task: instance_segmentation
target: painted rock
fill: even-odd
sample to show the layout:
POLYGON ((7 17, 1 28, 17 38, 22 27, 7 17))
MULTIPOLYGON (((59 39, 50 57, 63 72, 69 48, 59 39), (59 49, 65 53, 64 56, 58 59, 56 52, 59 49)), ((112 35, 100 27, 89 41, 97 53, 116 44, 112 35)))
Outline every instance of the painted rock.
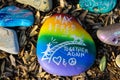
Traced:
POLYGON ((120 23, 116 23, 116 24, 109 25, 105 27, 101 28, 97 30, 97 37, 103 42, 107 44, 113 45, 116 46, 120 46, 120 23))
POLYGON ((51 10, 52 8, 52 0, 15 0, 20 3, 29 5, 41 11, 46 12, 51 10))
POLYGON ((117 56, 115 61, 118 67, 120 67, 120 54, 118 55, 117 56))
POLYGON ((15 31, 10 29, 0 27, 0 50, 2 50, 9 53, 14 54, 18 54, 19 50, 18 39, 17 40, 17 35, 15 31))
POLYGON ((115 6, 117 2, 117 0, 79 0, 80 7, 84 9, 85 10, 87 10, 91 12, 98 13, 106 13, 112 10, 115 6))
POLYGON ((34 17, 32 12, 28 10, 24 9, 21 9, 15 6, 9 6, 2 8, 0 11, 0 26, 4 27, 8 27, 23 26, 25 27, 32 26, 34 22, 34 17))
POLYGON ((62 76, 68 76, 77 75, 85 71, 91 67, 91 66, 94 62, 96 54, 96 48, 93 40, 90 35, 86 32, 76 20, 75 18, 69 15, 65 14, 54 14, 54 15, 50 17, 46 20, 41 28, 38 38, 37 47, 37 54, 38 60, 40 64, 46 72, 53 74, 59 75, 62 76))

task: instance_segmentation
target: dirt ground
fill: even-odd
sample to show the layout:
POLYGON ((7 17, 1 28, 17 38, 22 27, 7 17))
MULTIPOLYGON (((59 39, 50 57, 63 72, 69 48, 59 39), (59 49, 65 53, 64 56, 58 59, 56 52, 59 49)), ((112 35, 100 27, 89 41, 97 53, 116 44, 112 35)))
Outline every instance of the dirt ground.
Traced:
POLYGON ((3 51, 0 51, 0 80, 120 80, 120 68, 116 65, 115 60, 116 57, 119 53, 120 55, 120 47, 117 47, 106 44, 101 42, 97 37, 96 32, 100 27, 104 27, 110 24, 117 23, 119 23, 120 21, 120 0, 118 0, 116 7, 111 12, 104 14, 97 14, 91 13, 87 11, 81 9, 78 5, 78 0, 62 0, 64 1, 64 5, 62 5, 60 4, 60 0, 53 0, 53 7, 51 11, 47 12, 42 12, 30 6, 22 4, 19 3, 14 0, 0 0, 0 8, 2 8, 9 5, 14 5, 19 7, 22 8, 31 10, 34 13, 35 17, 35 22, 33 26, 26 28, 19 28, 21 27, 11 28, 13 29, 17 32, 20 46, 20 51, 18 55, 12 55, 3 51), (44 71, 40 65, 37 60, 36 53, 36 46, 38 34, 43 23, 45 19, 55 13, 64 13, 69 14, 75 17, 80 23, 87 32, 91 35, 95 42, 97 51, 96 59, 93 65, 90 69, 83 73, 79 75, 75 76, 63 77, 65 76, 58 76, 50 74, 44 71), (100 63, 100 61, 103 56, 106 56, 106 66, 104 71, 100 71, 99 65, 100 63))

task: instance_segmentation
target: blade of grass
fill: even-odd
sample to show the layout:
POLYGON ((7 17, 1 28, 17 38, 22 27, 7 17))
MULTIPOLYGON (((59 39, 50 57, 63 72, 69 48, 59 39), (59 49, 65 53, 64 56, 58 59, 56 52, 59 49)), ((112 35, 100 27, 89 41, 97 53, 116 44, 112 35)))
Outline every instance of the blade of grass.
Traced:
POLYGON ((103 56, 101 60, 99 65, 100 71, 104 71, 106 67, 106 56, 103 56))

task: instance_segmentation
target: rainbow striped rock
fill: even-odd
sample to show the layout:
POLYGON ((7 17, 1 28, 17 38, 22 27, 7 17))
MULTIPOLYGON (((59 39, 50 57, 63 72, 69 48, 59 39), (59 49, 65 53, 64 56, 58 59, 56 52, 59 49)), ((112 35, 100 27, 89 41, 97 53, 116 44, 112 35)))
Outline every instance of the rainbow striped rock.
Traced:
POLYGON ((34 17, 32 12, 28 10, 24 9, 21 9, 15 6, 9 6, 2 8, 0 11, 0 26, 5 27, 12 27, 21 26, 28 27, 33 25, 34 21, 34 17))
POLYGON ((96 48, 93 40, 91 37, 82 27, 76 20, 75 18, 69 15, 65 14, 55 14, 46 20, 41 28, 38 38, 37 47, 37 54, 38 60, 40 64, 46 72, 53 74, 59 75, 62 76, 68 76, 77 75, 85 71, 91 67, 91 66, 94 62, 96 54, 96 48))

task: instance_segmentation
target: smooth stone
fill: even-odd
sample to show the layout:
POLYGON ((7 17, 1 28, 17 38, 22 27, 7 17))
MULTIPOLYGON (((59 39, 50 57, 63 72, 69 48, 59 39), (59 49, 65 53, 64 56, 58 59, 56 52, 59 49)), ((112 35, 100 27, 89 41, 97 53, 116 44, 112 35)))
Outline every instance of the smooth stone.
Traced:
POLYGON ((97 30, 97 35, 98 39, 104 43, 111 45, 118 46, 120 46, 120 23, 115 23, 117 24, 112 24, 105 27, 101 28, 97 30))
POLYGON ((43 69, 47 72, 53 74, 63 76, 70 76, 77 75, 83 72, 84 72, 90 68, 94 62, 96 55, 96 49, 95 44, 92 38, 82 27, 75 18, 69 15, 65 14, 54 14, 54 15, 50 17, 44 22, 42 26, 38 37, 37 46, 37 54, 38 60, 43 69))
POLYGON ((120 66, 120 54, 118 55, 117 56, 115 60, 116 63, 119 68, 120 66))
POLYGON ((18 40, 17 37, 18 39, 16 32, 13 30, 5 28, 0 27, 0 50, 4 51, 8 53, 14 54, 18 54, 19 50, 18 40))
POLYGON ((43 12, 47 12, 51 10, 52 8, 52 0, 15 0, 18 2, 22 4, 24 4, 29 5, 43 12))
POLYGON ((79 0, 80 7, 84 9, 85 10, 87 10, 91 12, 98 13, 106 13, 112 10, 112 8, 113 10, 116 5, 117 1, 118 0, 79 0))
POLYGON ((17 26, 24 27, 28 27, 32 26, 34 22, 34 18, 33 13, 29 10, 25 9, 21 9, 15 6, 9 6, 2 8, 0 11, 0 26, 3 27, 13 27, 17 26))

